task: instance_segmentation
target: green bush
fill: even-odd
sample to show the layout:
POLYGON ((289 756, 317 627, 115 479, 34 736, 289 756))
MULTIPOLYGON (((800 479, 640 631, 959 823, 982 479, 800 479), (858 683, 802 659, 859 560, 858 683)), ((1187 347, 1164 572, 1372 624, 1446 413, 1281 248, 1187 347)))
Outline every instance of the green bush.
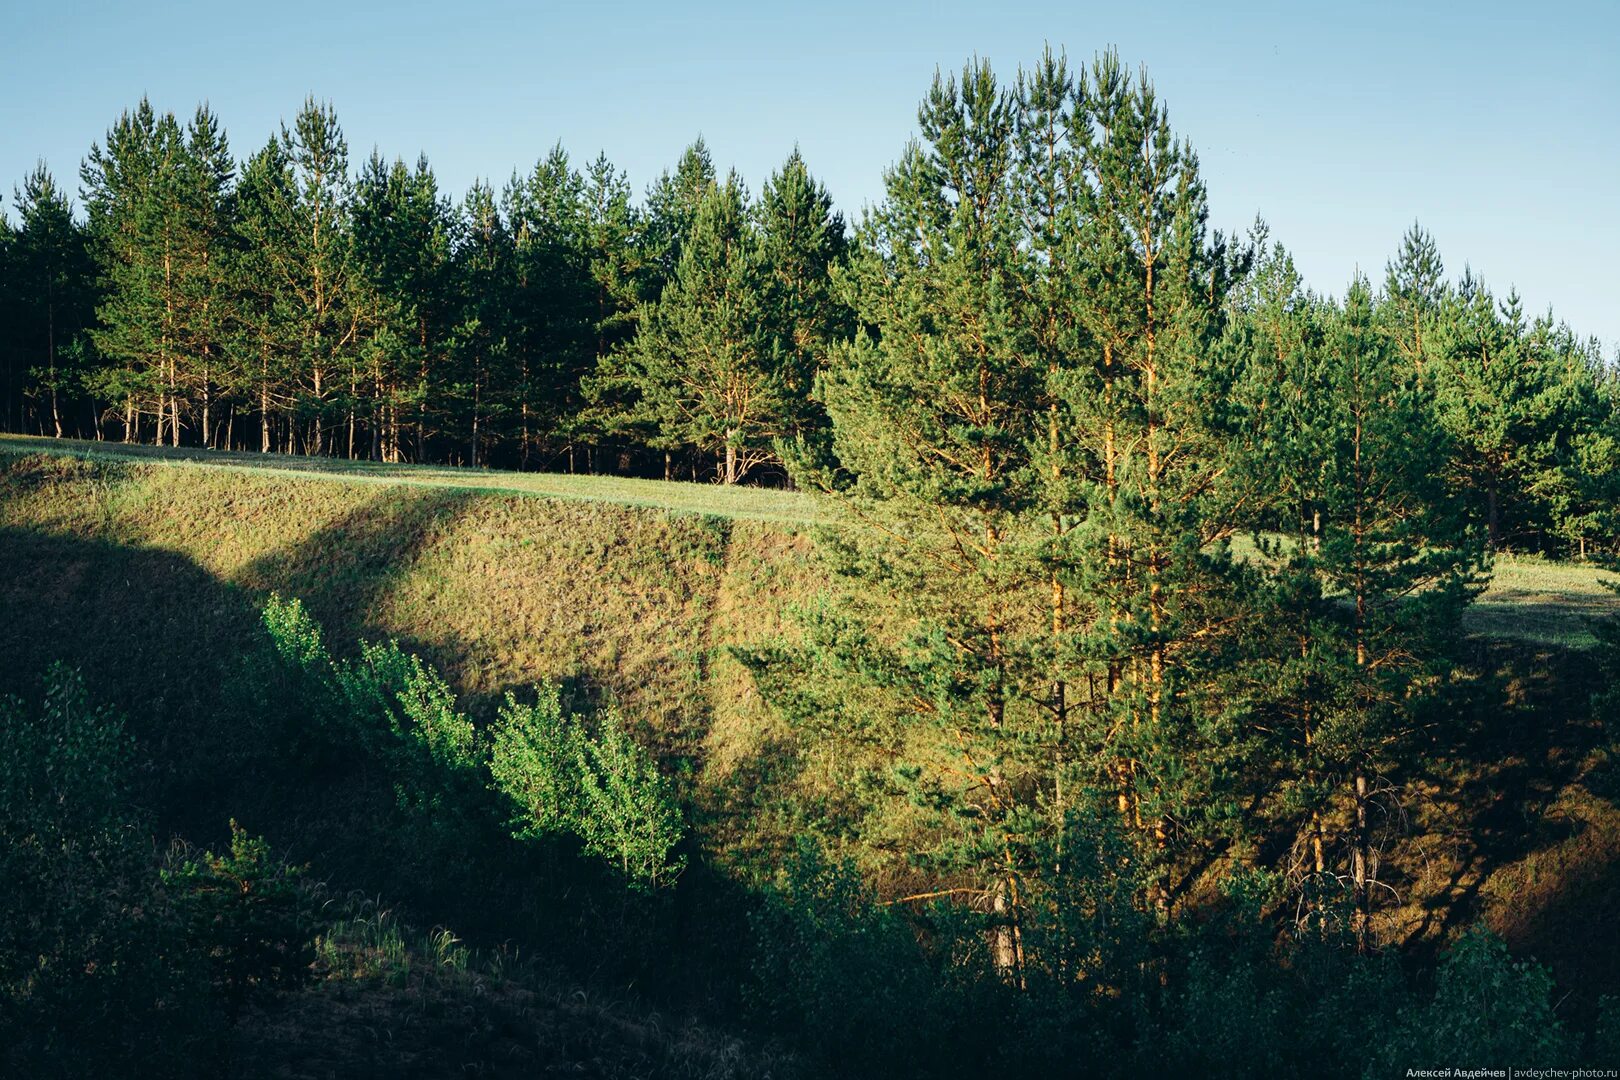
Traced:
POLYGON ((492 732, 490 768, 496 790, 507 796, 512 809, 509 825, 517 839, 531 839, 568 832, 579 816, 580 791, 574 775, 582 734, 575 718, 564 709, 556 684, 538 686, 534 704, 522 703, 509 692, 502 706, 492 732))
POLYGON ((752 921, 755 951, 754 996, 759 1013, 776 1029, 794 1032, 839 1076, 933 1076, 957 1074, 965 1063, 951 1059, 965 1032, 951 1022, 958 1013, 911 926, 895 908, 880 906, 852 863, 830 860, 815 841, 804 839, 787 861, 752 921))
POLYGON ((564 709, 557 686, 539 687, 534 705, 523 704, 508 694, 493 730, 490 763, 494 786, 512 806, 511 833, 522 840, 565 833, 577 837, 586 853, 600 857, 616 866, 633 887, 655 889, 672 883, 684 867, 684 857, 674 853, 685 830, 670 782, 658 772, 654 759, 629 736, 616 710, 604 710, 596 719, 594 733, 583 718, 564 709))
POLYGON ((1564 1067, 1575 1063, 1577 1047, 1554 1014, 1552 975, 1535 962, 1514 962, 1503 940, 1481 929, 1470 930, 1450 949, 1438 973, 1434 997, 1423 1007, 1409 1011, 1404 1022, 1389 1042, 1381 1061, 1384 1068, 1369 1070, 1369 1075, 1394 1075, 1394 1069, 1443 1067, 1464 1060, 1502 1066, 1564 1067))
POLYGON ((669 781, 659 773, 650 755, 629 737, 618 714, 610 709, 599 718, 596 735, 581 740, 576 757, 580 795, 579 813, 575 828, 587 852, 617 864, 630 883, 653 888, 672 882, 684 867, 684 857, 673 853, 683 834, 683 822, 669 781))
POLYGON ((39 702, 0 698, 0 1076, 185 1075, 216 1053, 207 1035, 214 1015, 207 984, 178 924, 156 891, 154 861, 141 817, 129 808, 131 748, 118 715, 92 704, 79 674, 59 665, 50 669, 39 702))
POLYGON ((311 771, 328 765, 381 771, 391 788, 407 834, 418 842, 429 859, 466 847, 476 836, 478 812, 484 808, 482 776, 485 754, 474 723, 458 709, 455 695, 444 678, 419 657, 404 651, 396 641, 363 644, 354 660, 334 660, 323 642, 321 630, 299 600, 270 596, 261 615, 274 658, 268 671, 252 672, 245 692, 263 702, 269 690, 282 714, 286 756, 311 771), (251 683, 255 675, 269 684, 259 688, 251 683))
POLYGON ((224 855, 180 849, 173 851, 160 880, 186 931, 189 941, 209 959, 213 986, 233 1017, 255 991, 298 987, 308 979, 314 955, 315 918, 302 867, 290 867, 271 856, 267 842, 251 836, 232 820, 230 850, 224 855))

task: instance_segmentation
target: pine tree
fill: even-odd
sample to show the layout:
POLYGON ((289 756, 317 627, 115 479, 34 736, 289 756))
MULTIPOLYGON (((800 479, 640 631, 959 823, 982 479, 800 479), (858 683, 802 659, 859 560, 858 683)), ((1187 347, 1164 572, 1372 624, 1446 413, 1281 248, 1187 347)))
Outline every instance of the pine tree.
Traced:
MULTIPOLYGON (((515 250, 514 340, 515 378, 511 408, 518 425, 520 464, 527 468, 534 453, 543 446, 557 447, 554 438, 580 406, 580 380, 593 369, 595 358, 594 302, 597 289, 592 281, 587 237, 591 212, 585 200, 586 183, 559 144, 523 179, 514 178, 502 199, 515 250)), ((574 448, 570 439, 567 449, 571 468, 574 448)))
POLYGON ((1620 531, 1620 406, 1613 366, 1605 363, 1596 339, 1581 340, 1564 324, 1555 325, 1550 315, 1536 320, 1530 335, 1530 348, 1539 356, 1544 375, 1541 399, 1548 418, 1538 456, 1538 471, 1530 478, 1528 494, 1537 508, 1537 522, 1565 545, 1565 551, 1586 559, 1594 543, 1612 546, 1620 531))
POLYGON ((232 368, 238 372, 250 406, 258 411, 260 452, 268 453, 277 445, 291 445, 290 429, 284 442, 278 439, 281 423, 292 406, 296 332, 293 309, 297 301, 283 274, 287 264, 281 254, 291 247, 297 194, 292 164, 280 139, 273 138, 244 164, 237 192, 233 247, 227 269, 232 315, 228 329, 227 350, 232 368))
MULTIPOLYGON (((1232 273, 1223 238, 1207 236, 1205 194, 1192 150, 1172 136, 1165 110, 1144 76, 1133 82, 1113 54, 1105 54, 1078 83, 1070 137, 1078 150, 1078 225, 1073 256, 1075 310, 1087 338, 1086 366, 1064 375, 1055 388, 1058 428, 1086 468, 1078 489, 1077 523, 1062 545, 1063 574, 1096 608, 1074 631, 1072 647, 1091 665, 1086 729, 1078 741, 1115 791, 1119 813, 1166 860, 1174 847, 1226 831, 1239 810, 1222 786, 1244 738, 1238 714, 1243 697, 1226 692, 1224 675, 1241 669, 1229 652, 1242 642, 1244 575, 1225 545, 1239 524, 1230 434, 1233 369, 1219 352, 1223 299, 1232 273)), ((1169 898, 1168 882, 1154 888, 1161 906, 1169 898)))
POLYGON ((363 344, 353 384, 370 434, 369 456, 387 461, 403 460, 403 428, 415 425, 415 459, 427 461, 429 439, 442 428, 451 432, 457 446, 462 444, 454 375, 449 369, 450 336, 459 317, 454 290, 453 260, 458 222, 447 201, 439 195, 435 177, 424 156, 412 169, 399 159, 387 166, 375 152, 362 170, 355 194, 353 217, 356 321, 363 344))
POLYGON ((1322 590, 1315 604, 1337 629, 1334 639, 1322 644, 1325 688, 1314 743, 1325 767, 1333 767, 1347 791, 1351 824, 1348 848, 1357 937, 1364 949, 1369 945, 1376 878, 1373 816, 1383 806, 1380 780, 1409 747, 1426 703, 1433 700, 1451 667, 1462 607, 1471 597, 1484 556, 1478 538, 1467 533, 1461 506, 1442 480, 1446 441, 1432 418, 1418 373, 1377 328, 1367 282, 1355 281, 1329 339, 1331 428, 1318 428, 1325 522, 1314 562, 1322 590))
POLYGON ((765 301, 793 414, 783 434, 823 469, 829 452, 826 413, 812 397, 814 383, 835 343, 849 336, 850 312, 833 291, 831 269, 843 259, 847 248, 843 217, 834 210, 829 192, 813 178, 796 148, 781 168, 765 184, 757 207, 760 255, 767 276, 765 301))
POLYGON ((475 184, 461 206, 461 242, 456 253, 456 282, 464 304, 452 340, 452 353, 466 412, 469 465, 485 463, 489 446, 512 404, 498 395, 499 388, 510 385, 516 375, 509 360, 514 326, 512 314, 514 247, 497 208, 493 191, 487 185, 475 184))
POLYGON ((643 272, 642 298, 656 301, 675 273, 684 243, 694 224, 701 204, 718 179, 711 153, 700 135, 683 153, 673 174, 667 171, 647 190, 641 234, 643 272))
POLYGON ((91 270, 84 234, 73 218, 70 202, 42 163, 30 173, 14 197, 20 219, 14 241, 8 245, 12 300, 16 307, 13 325, 17 337, 19 365, 25 365, 30 393, 38 399, 35 408, 37 430, 58 437, 81 428, 66 411, 81 395, 88 354, 85 332, 91 317, 91 270))
POLYGON ((18 287, 13 253, 15 233, 4 206, 4 197, 0 195, 0 326, 6 328, 0 334, 0 431, 22 431, 17 354, 20 350, 16 329, 21 314, 18 310, 18 287))
POLYGON ((860 224, 849 263, 837 278, 862 330, 849 345, 836 348, 817 390, 833 422, 833 451, 854 482, 843 498, 851 512, 874 527, 828 538, 828 549, 854 581, 841 610, 810 630, 817 650, 812 684, 832 687, 824 703, 860 741, 875 740, 905 764, 886 784, 916 801, 918 849, 937 884, 987 901, 992 964, 1010 981, 1024 978, 1022 885, 1030 863, 1032 788, 1045 768, 1020 751, 1045 742, 1024 659, 1038 626, 1029 620, 1026 562, 1016 555, 1032 482, 1026 446, 1033 431, 1038 380, 1019 282, 1028 267, 1016 214, 1014 102, 986 64, 975 64, 956 78, 937 77, 919 112, 920 138, 886 176, 886 197, 860 224), (908 630, 892 650, 858 628, 891 619, 908 630), (893 596, 898 610, 884 613, 879 596, 893 596))
POLYGON ((1319 557, 1330 499, 1330 463, 1323 454, 1336 428, 1336 390, 1327 337, 1338 315, 1330 302, 1307 292, 1290 255, 1258 225, 1254 237, 1258 262, 1234 297, 1229 350, 1242 362, 1243 378, 1237 394, 1244 417, 1238 464, 1253 498, 1247 520, 1268 570, 1253 600, 1262 614, 1251 626, 1274 663, 1267 692, 1260 695, 1258 723, 1272 733, 1265 751, 1250 764, 1257 796, 1278 801, 1282 813, 1303 819, 1301 865, 1308 876, 1328 872, 1324 812, 1331 806, 1330 763, 1322 760, 1317 734, 1333 672, 1325 669, 1323 637, 1333 640, 1335 623, 1326 626, 1319 557))
POLYGON ((215 397, 222 384, 231 381, 220 368, 227 329, 226 269, 231 238, 233 162, 217 116, 201 107, 184 129, 172 114, 156 115, 145 100, 132 113, 125 113, 108 133, 105 149, 94 147, 82 170, 90 221, 105 291, 96 338, 100 350, 117 365, 100 378, 102 392, 115 401, 123 398, 126 440, 137 437, 141 415, 149 410, 156 420, 156 440, 178 446, 188 425, 196 431, 199 444, 215 444, 215 397))
POLYGON ((624 353, 621 379, 631 395, 630 418, 649 423, 663 444, 689 446, 716 457, 719 478, 728 485, 737 483, 750 469, 775 459, 771 443, 785 432, 792 416, 792 402, 783 361, 767 325, 764 270, 741 183, 734 176, 710 189, 700 205, 673 276, 657 305, 646 309, 639 322, 637 337, 624 353))
MULTIPOLYGON (((627 176, 599 154, 586 172, 582 196, 587 210, 583 249, 588 271, 591 295, 588 320, 593 336, 589 368, 579 379, 580 403, 566 424, 571 444, 579 439, 595 442, 610 434, 633 434, 622 427, 618 401, 598 401, 596 396, 602 374, 612 371, 616 356, 626 350, 636 333, 646 268, 639 240, 642 217, 633 205, 627 176)), ((670 446, 664 450, 664 479, 671 479, 674 470, 670 446)))
POLYGON ((409 391, 420 365, 412 363, 411 297, 406 294, 400 234, 409 174, 397 158, 391 168, 375 149, 362 167, 355 183, 352 220, 356 282, 354 301, 357 311, 359 359, 358 384, 364 387, 353 406, 359 409, 371 438, 367 458, 391 462, 401 461, 399 434, 401 416, 414 411, 415 396, 409 391))
POLYGON ((155 442, 179 445, 178 373, 182 308, 178 273, 185 197, 180 173, 186 154, 182 130, 172 114, 157 115, 145 99, 133 111, 124 113, 106 136, 106 147, 94 146, 82 169, 90 225, 102 274, 103 301, 97 312, 100 325, 94 336, 97 347, 113 364, 99 386, 104 396, 122 401, 125 442, 139 439, 146 414, 155 418, 155 442))
POLYGON ((331 106, 310 98, 297 115, 292 128, 281 127, 281 151, 293 169, 296 198, 288 210, 287 227, 278 238, 282 243, 270 251, 276 278, 289 292, 280 311, 290 318, 295 351, 292 372, 298 419, 305 429, 294 444, 315 455, 337 449, 334 428, 343 415, 343 395, 359 377, 356 363, 357 314, 352 304, 353 270, 347 145, 331 106))
POLYGON ((1448 292, 1444 279, 1444 265, 1433 238, 1415 222, 1403 238, 1400 252, 1387 268, 1382 302, 1379 306, 1380 322, 1402 359, 1423 382, 1425 369, 1436 353, 1435 331, 1448 292))
POLYGON ((176 259, 179 314, 177 321, 178 354, 183 392, 194 404, 199 442, 204 446, 220 445, 216 399, 221 389, 232 390, 238 379, 222 368, 229 300, 228 264, 234 208, 234 165, 225 135, 217 117, 203 105, 188 124, 178 180, 181 196, 176 259))
POLYGON ((1450 465, 1453 485, 1460 491, 1473 492, 1483 502, 1476 515, 1484 524, 1489 545, 1496 549, 1518 529, 1504 525, 1504 514, 1514 518, 1530 510, 1526 487, 1544 465, 1538 459, 1546 421, 1545 374, 1529 346, 1528 329, 1516 293, 1498 307, 1489 291, 1467 272, 1448 305, 1445 329, 1449 332, 1442 360, 1431 365, 1436 417, 1453 442, 1450 465))
POLYGON ((641 260, 636 244, 641 219, 631 203, 630 186, 626 175, 600 153, 586 171, 583 198, 587 208, 586 242, 592 283, 595 287, 593 320, 596 337, 595 354, 598 361, 633 336, 641 260))

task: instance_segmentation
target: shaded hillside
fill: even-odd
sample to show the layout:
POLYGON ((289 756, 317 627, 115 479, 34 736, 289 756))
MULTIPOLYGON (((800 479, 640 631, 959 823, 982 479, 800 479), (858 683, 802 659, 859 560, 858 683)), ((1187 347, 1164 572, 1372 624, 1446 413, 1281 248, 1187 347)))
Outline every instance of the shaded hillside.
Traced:
MULTIPOLYGON (((471 490, 66 455, 0 455, 0 691, 22 691, 54 659, 82 668, 94 692, 128 714, 152 797, 166 827, 204 843, 235 813, 338 886, 399 896, 386 851, 356 828, 376 807, 349 783, 291 789, 250 743, 256 730, 230 689, 235 667, 259 639, 258 607, 270 592, 302 598, 339 652, 361 639, 396 638, 446 671, 473 716, 486 719, 503 694, 554 679, 572 696, 619 701, 641 742, 656 749, 691 810, 700 856, 670 906, 629 917, 577 882, 523 898, 525 925, 542 925, 566 910, 573 935, 549 946, 586 978, 648 981, 680 1001, 733 1008, 724 988, 744 962, 733 940, 748 911, 747 888, 767 874, 794 833, 790 797, 816 785, 815 770, 792 769, 793 735, 764 705, 733 649, 793 633, 792 605, 817 595, 821 579, 809 536, 781 522, 471 490), (634 960, 611 966, 591 955, 590 936, 610 925, 634 960), (660 945, 672 933, 682 942, 680 959, 660 945)), ((1544 959, 1570 990, 1564 1008, 1588 1016, 1600 993, 1620 989, 1620 955, 1591 936, 1617 906, 1620 823, 1604 768, 1603 733, 1589 713, 1590 664, 1568 647, 1514 643, 1511 604, 1533 605, 1528 637, 1543 637, 1559 601, 1526 589, 1536 574, 1591 580, 1591 573, 1550 564, 1511 564, 1481 627, 1504 638, 1481 638, 1464 680, 1469 715, 1412 775, 1388 778, 1402 787, 1402 831, 1388 851, 1398 900, 1381 914, 1381 936, 1425 955, 1481 916, 1521 953, 1544 959)), ((456 895, 499 896, 503 882, 472 881, 447 864, 437 885, 409 896, 421 923, 488 935, 456 895)), ((279 1024, 310 1025, 350 991, 325 981, 284 1008, 305 1019, 255 1019, 243 1038, 275 1040, 279 1024)), ((404 1008, 409 994, 396 987, 353 1008, 404 1008)), ((1583 610, 1554 625, 1553 639, 1581 630, 1583 610)))

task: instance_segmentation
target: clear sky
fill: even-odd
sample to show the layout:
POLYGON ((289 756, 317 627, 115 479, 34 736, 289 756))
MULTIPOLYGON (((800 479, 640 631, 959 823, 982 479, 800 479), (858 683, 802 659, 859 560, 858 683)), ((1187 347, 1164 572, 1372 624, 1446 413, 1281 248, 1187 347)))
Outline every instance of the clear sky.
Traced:
POLYGON ((816 3, 342 3, 91 3, 4 0, 0 8, 0 191, 6 193, 40 157, 76 190, 78 162, 121 111, 147 93, 158 108, 187 114, 205 98, 223 118, 239 157, 256 148, 311 93, 334 102, 357 161, 376 146, 389 157, 427 152, 445 189, 458 195, 478 176, 500 182, 560 140, 579 161, 605 150, 640 191, 701 132, 722 168, 734 165, 755 189, 796 143, 842 207, 852 212, 881 196, 881 171, 899 155, 935 66, 955 68, 977 53, 1009 76, 1050 42, 1079 61, 1112 44, 1129 64, 1144 63, 1170 109, 1172 125, 1200 151, 1217 226, 1239 229, 1262 213, 1316 289, 1338 293, 1358 266, 1376 279, 1414 218, 1435 235, 1451 274, 1469 262, 1499 294, 1516 284, 1531 312, 1551 305, 1579 331, 1620 347, 1620 4, 1617 0, 1239 4, 1168 0, 1154 4, 1055 2, 816 3))

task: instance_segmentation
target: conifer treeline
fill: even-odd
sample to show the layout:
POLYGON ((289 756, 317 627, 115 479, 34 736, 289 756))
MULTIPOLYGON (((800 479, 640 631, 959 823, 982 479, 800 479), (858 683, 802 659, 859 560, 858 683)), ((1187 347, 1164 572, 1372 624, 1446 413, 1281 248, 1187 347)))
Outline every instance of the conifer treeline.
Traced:
POLYGON ((867 528, 836 530, 820 547, 833 565, 828 593, 804 615, 805 640, 754 654, 763 692, 852 796, 815 820, 829 849, 857 860, 895 903, 960 897, 982 916, 989 966, 1016 987, 1063 986, 1131 1000, 1127 937, 1106 938, 1142 909, 1170 925, 1224 859, 1228 884, 1342 932, 1360 953, 1378 949, 1388 905, 1392 841, 1412 777, 1470 727, 1457 673, 1467 670, 1463 613, 1488 578, 1491 546, 1613 543, 1614 386, 1593 348, 1548 319, 1530 323, 1513 296, 1499 303, 1471 275, 1447 288, 1431 241, 1414 228, 1378 295, 1359 275, 1337 301, 1306 291, 1288 255, 1258 227, 1241 243, 1212 230, 1196 154, 1172 133, 1164 103, 1110 53, 1078 71, 1050 52, 1008 84, 981 62, 935 82, 919 113, 920 138, 888 175, 884 201, 863 220, 838 280, 855 307, 859 331, 834 349, 818 388, 833 434, 819 478, 867 528))
POLYGON ((735 482, 776 458, 774 442, 807 437, 818 421, 808 396, 816 362, 846 323, 830 293, 829 267, 843 253, 844 223, 795 150, 754 199, 736 176, 720 177, 701 138, 636 204, 627 177, 603 156, 578 169, 559 146, 500 191, 479 182, 457 203, 443 194, 424 156, 412 166, 374 153, 355 170, 332 107, 311 100, 274 138, 238 164, 218 118, 205 106, 186 123, 141 101, 93 147, 81 170, 83 219, 76 219, 69 196, 41 165, 15 194, 19 223, 5 229, 4 427, 16 431, 185 446, 331 455, 369 460, 674 473, 735 482))
MULTIPOLYGON (((143 102, 116 122, 81 166, 82 215, 42 164, 14 193, 15 222, 0 230, 0 421, 8 431, 363 459, 781 482, 785 463, 828 465, 832 434, 818 380, 835 346, 882 322, 870 309, 885 300, 872 277, 849 265, 844 221, 796 151, 753 198, 735 174, 720 177, 701 138, 636 201, 627 177, 602 155, 580 169, 559 146, 500 190, 479 182, 457 203, 441 192, 427 159, 388 161, 375 152, 355 169, 332 107, 314 101, 246 160, 234 159, 219 119, 205 106, 186 123, 143 102)), ((1528 317, 1516 295, 1497 298, 1471 272, 1449 283, 1433 241, 1415 226, 1370 302, 1373 324, 1424 387, 1426 408, 1445 432, 1444 475, 1497 545, 1577 552, 1612 544, 1617 422, 1612 374, 1596 346, 1550 316, 1528 317)), ((1303 291, 1290 263, 1259 229, 1241 242, 1222 241, 1222 346, 1267 341, 1279 364, 1319 339, 1344 304, 1303 291)), ((1102 250, 1079 253, 1073 295, 1048 297, 1048 352, 1081 328, 1094 335, 1122 316, 1102 250)), ((1037 237, 1063 225, 1050 214, 1066 179, 1034 172, 1020 178, 1019 207, 1037 237)), ((965 293, 944 317, 966 328, 1001 314, 965 293)), ((884 224, 881 207, 867 228, 926 231, 928 222, 884 224)), ((1100 222, 1100 207, 1077 206, 1062 211, 1100 222)), ((1310 380, 1309 364, 1279 377, 1310 380)))

